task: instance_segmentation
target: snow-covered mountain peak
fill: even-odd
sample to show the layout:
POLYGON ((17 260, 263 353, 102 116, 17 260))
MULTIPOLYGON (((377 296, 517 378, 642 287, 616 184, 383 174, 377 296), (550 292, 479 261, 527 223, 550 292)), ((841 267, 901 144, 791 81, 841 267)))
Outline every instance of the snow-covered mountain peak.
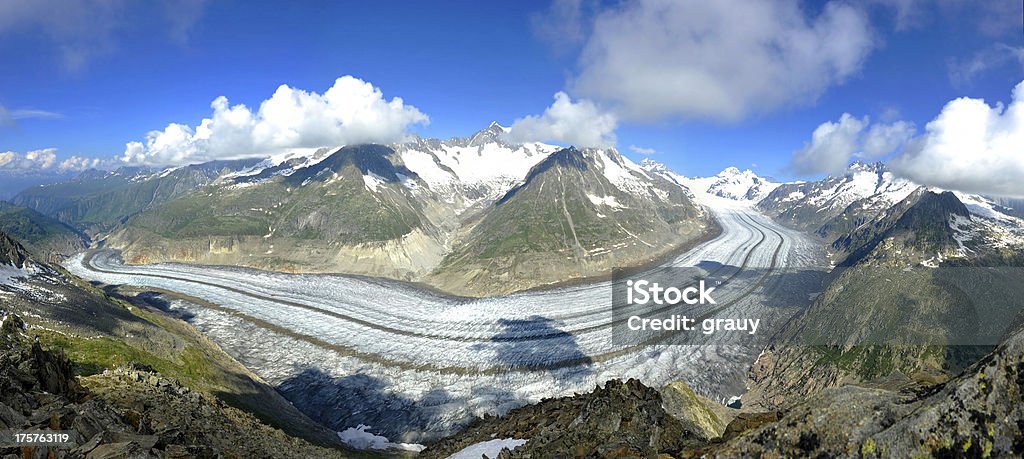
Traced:
POLYGON ((663 164, 653 160, 649 158, 644 158, 639 165, 646 170, 650 172, 663 172, 669 169, 663 164))
POLYGON ((493 121, 488 127, 470 136, 445 140, 429 139, 394 145, 404 165, 422 179, 429 190, 440 195, 443 200, 464 209, 479 203, 497 199, 525 178, 530 169, 561 147, 535 142, 514 145, 503 140, 507 129, 493 121))
POLYGON ((618 188, 623 191, 637 195, 643 195, 648 193, 651 178, 647 171, 614 149, 585 149, 586 154, 593 156, 598 166, 608 180, 618 188))
POLYGON ((898 177, 887 169, 886 165, 880 162, 868 163, 857 161, 850 165, 845 174, 841 177, 826 179, 823 183, 833 185, 821 191, 826 195, 831 195, 830 201, 836 206, 845 206, 855 201, 870 198, 871 204, 876 204, 882 206, 890 206, 904 199, 919 186, 909 181, 898 177))
POLYGON ((268 175, 288 176, 301 169, 313 166, 321 162, 341 147, 336 148, 297 148, 273 155, 261 161, 250 167, 234 172, 226 174, 221 177, 221 181, 245 181, 249 178, 264 178, 268 175))
POLYGON ((487 127, 475 133, 466 140, 466 145, 471 146, 479 146, 491 143, 500 143, 504 144, 507 142, 504 139, 510 129, 502 126, 495 121, 492 121, 487 127))
POLYGON ((511 131, 511 129, 507 127, 502 126, 496 121, 492 121, 489 125, 485 130, 500 132, 507 133, 511 131))
POLYGON ((758 202, 780 185, 760 176, 748 169, 741 171, 735 167, 729 167, 714 176, 708 177, 687 179, 686 185, 695 192, 703 192, 711 195, 744 202, 758 202))
POLYGON ((847 170, 848 173, 864 172, 879 173, 887 171, 887 166, 882 162, 877 162, 869 163, 861 160, 857 160, 850 164, 847 170))
MULTIPOLYGON (((720 177, 731 177, 745 174, 742 172, 735 166, 731 166, 724 169, 715 176, 720 177)), ((749 174, 753 174, 748 168, 745 172, 749 174)))

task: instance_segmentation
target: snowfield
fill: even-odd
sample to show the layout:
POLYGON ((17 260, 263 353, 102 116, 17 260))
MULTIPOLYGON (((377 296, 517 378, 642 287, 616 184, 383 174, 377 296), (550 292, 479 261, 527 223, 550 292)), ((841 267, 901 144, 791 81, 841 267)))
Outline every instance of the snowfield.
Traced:
MULTIPOLYGON (((408 284, 379 279, 333 275, 285 274, 235 268, 178 264, 124 265, 115 252, 101 250, 70 259, 65 266, 77 276, 110 284, 129 284, 176 292, 171 306, 245 365, 272 384, 301 410, 339 431, 366 425, 394 442, 420 443, 452 433, 477 415, 501 413, 541 399, 588 391, 612 378, 637 378, 655 388, 681 378, 701 393, 722 401, 743 393, 746 369, 762 350, 757 341, 739 343, 713 335, 699 345, 676 345, 679 335, 654 335, 638 344, 616 344, 611 331, 618 318, 612 314, 610 280, 482 299, 455 298, 432 293, 408 284)), ((714 293, 717 305, 690 307, 686 312, 704 317, 759 317, 766 337, 802 306, 813 290, 777 273, 816 272, 822 260, 815 243, 798 232, 781 227, 745 203, 700 193, 695 197, 715 212, 723 233, 668 262, 665 266, 692 267, 698 277, 723 280, 714 293)), ((651 313, 658 305, 636 306, 638 312, 651 313)))

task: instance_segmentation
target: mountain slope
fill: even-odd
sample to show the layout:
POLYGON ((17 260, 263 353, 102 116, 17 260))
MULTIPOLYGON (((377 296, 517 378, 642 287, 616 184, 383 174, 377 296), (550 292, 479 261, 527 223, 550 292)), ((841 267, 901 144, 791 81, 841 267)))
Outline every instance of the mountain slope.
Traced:
MULTIPOLYGON (((41 261, 14 240, 0 232, 0 314, 24 318, 4 322, 5 331, 9 323, 20 323, 14 332, 35 339, 42 350, 58 350, 71 360, 66 366, 78 376, 106 379, 105 371, 133 364, 142 365, 197 392, 190 404, 200 392, 206 405, 217 398, 221 412, 226 404, 254 414, 268 424, 318 444, 335 447, 341 445, 336 435, 299 412, 271 387, 232 358, 184 321, 170 315, 170 305, 151 292, 139 291, 122 291, 111 288, 101 290, 55 266, 41 261)), ((109 397, 132 397, 142 395, 112 390, 109 397)), ((60 403, 45 408, 49 410, 62 410, 60 403)), ((77 401, 69 395, 68 405, 77 401)), ((70 380, 70 375, 64 374, 61 379, 70 380)), ((29 408, 7 405, 18 410, 29 408)))
POLYGON ((849 385, 825 391, 786 411, 777 422, 768 423, 730 440, 695 451, 687 456, 730 457, 756 457, 765 455, 791 457, 1021 457, 1024 452, 1024 333, 1017 331, 991 353, 945 384, 918 386, 901 383, 894 387, 849 385))
POLYGON ((16 240, 5 233, 0 232, 0 265, 8 266, 18 269, 24 269, 30 267, 34 262, 31 258, 28 251, 16 240))
POLYGON ((446 219, 450 212, 428 199, 420 199, 416 194, 423 186, 414 173, 403 166, 391 148, 378 145, 358 145, 327 151, 312 160, 288 161, 262 168, 226 175, 216 182, 195 192, 153 208, 132 218, 108 239, 109 246, 123 249, 126 260, 133 262, 183 261, 240 265, 286 271, 332 271, 410 279, 427 270, 440 259, 446 219))
POLYGON ((999 244, 1010 244, 1011 250, 977 234, 977 239, 965 238, 960 227, 972 222, 985 226, 980 217, 972 216, 952 192, 936 193, 920 189, 873 220, 837 240, 837 250, 845 256, 829 284, 806 311, 787 324, 776 343, 765 350, 751 372, 751 400, 773 410, 787 400, 812 395, 826 388, 898 375, 918 381, 940 381, 963 369, 998 342, 1010 324, 1020 319, 1022 311, 1014 299, 1024 295, 1024 278, 1019 268, 1024 262, 1018 254, 1024 249, 1024 240, 999 239, 999 244))
POLYGON ((668 411, 666 396, 633 380, 628 382, 612 381, 590 393, 548 400, 514 410, 503 416, 482 418, 458 434, 430 446, 422 453, 425 458, 442 458, 458 452, 479 454, 479 448, 502 440, 495 452, 502 446, 516 447, 499 455, 503 458, 569 457, 681 457, 686 458, 809 457, 868 458, 907 457, 1020 457, 1024 452, 1024 333, 1019 328, 994 350, 943 384, 916 384, 904 378, 857 385, 849 384, 825 390, 772 411, 729 410, 733 418, 721 434, 709 439, 698 436, 683 419, 706 412, 707 406, 692 405, 683 411, 668 411))
POLYGON ((31 209, 14 205, 4 201, 0 201, 0 231, 18 239, 32 251, 47 260, 54 260, 64 256, 68 256, 84 249, 87 244, 87 238, 76 230, 65 224, 31 209))
POLYGON ((249 160, 217 161, 158 171, 136 167, 123 167, 111 172, 88 170, 71 180, 56 184, 42 185, 24 190, 10 201, 17 205, 31 208, 78 229, 94 234, 112 229, 129 217, 154 206, 184 195, 199 187, 209 183, 224 172, 246 167, 255 161, 249 160))
POLYGON ((851 266, 873 256, 877 261, 883 257, 897 255, 896 262, 903 263, 915 256, 922 258, 933 253, 943 258, 943 252, 952 255, 959 254, 954 231, 950 223, 958 218, 970 219, 970 211, 950 192, 936 193, 919 188, 904 200, 884 212, 873 221, 863 224, 835 241, 832 247, 848 254, 841 266, 851 266), (887 247, 878 247, 883 243, 887 247))
POLYGON ((443 440, 423 451, 423 458, 447 458, 475 444, 493 439, 522 439, 527 441, 514 449, 510 457, 656 457, 660 454, 676 456, 687 447, 698 444, 698 437, 692 430, 666 412, 662 398, 658 391, 645 386, 636 379, 625 381, 610 380, 590 393, 554 399, 546 399, 537 404, 515 409, 500 418, 490 417, 479 420, 454 436, 443 440))
POLYGON ((0 428, 22 430, 66 430, 71 432, 70 446, 53 447, 28 445, 18 447, 0 446, 0 453, 8 457, 121 457, 144 458, 183 457, 348 457, 348 452, 316 446, 289 436, 264 424, 252 415, 231 407, 208 395, 194 391, 141 365, 132 365, 84 378, 76 377, 73 364, 64 354, 44 350, 38 342, 31 342, 24 323, 18 315, 3 313, 0 335, 0 428))
POLYGON ((447 289, 476 289, 507 292, 565 280, 607 273, 614 267, 630 266, 645 262, 670 252, 705 235, 710 226, 702 209, 695 205, 683 189, 657 176, 650 175, 612 150, 580 150, 569 148, 555 152, 532 168, 522 183, 509 191, 484 212, 476 223, 452 242, 454 248, 431 278, 433 283, 447 289))

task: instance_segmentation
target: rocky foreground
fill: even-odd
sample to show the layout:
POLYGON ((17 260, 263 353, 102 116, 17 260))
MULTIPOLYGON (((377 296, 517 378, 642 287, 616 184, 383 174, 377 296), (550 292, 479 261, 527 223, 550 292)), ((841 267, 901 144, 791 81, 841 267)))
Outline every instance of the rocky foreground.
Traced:
POLYGON ((427 458, 443 458, 476 444, 495 439, 527 440, 525 444, 501 453, 500 458, 590 457, 972 457, 1022 457, 1024 449, 1024 332, 1018 332, 978 363, 945 383, 930 385, 914 384, 904 377, 905 384, 894 384, 891 377, 884 381, 829 388, 777 411, 722 410, 715 403, 700 399, 679 382, 658 391, 635 381, 611 381, 591 393, 556 399, 514 410, 504 417, 479 420, 459 434, 429 447, 422 455, 427 458))
POLYGON ((122 367, 84 378, 76 377, 70 360, 63 355, 43 350, 39 343, 25 336, 25 323, 16 315, 4 315, 0 338, 0 429, 37 430, 73 430, 72 446, 0 447, 0 457, 42 458, 47 457, 129 458, 308 457, 349 457, 343 451, 315 446, 266 425, 252 415, 229 406, 219 399, 194 391, 143 366, 122 367))

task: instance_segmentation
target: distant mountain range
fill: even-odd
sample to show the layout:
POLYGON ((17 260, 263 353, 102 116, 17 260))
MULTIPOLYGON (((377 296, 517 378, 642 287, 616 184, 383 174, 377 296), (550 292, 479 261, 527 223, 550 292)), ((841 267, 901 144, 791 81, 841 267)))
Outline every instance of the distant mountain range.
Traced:
POLYGON ((608 273, 612 267, 642 264, 678 250, 715 232, 710 215, 694 202, 686 190, 659 175, 649 173, 612 149, 566 149, 541 143, 511 144, 504 140, 505 129, 495 123, 471 136, 446 140, 419 139, 396 145, 356 145, 339 148, 297 150, 259 160, 213 162, 158 171, 126 167, 112 172, 89 171, 68 182, 28 189, 12 200, 90 234, 107 247, 121 249, 126 260, 135 263, 174 261, 237 265, 284 271, 352 273, 423 282, 455 294, 474 296, 496 294, 608 273))
MULTIPOLYGON (((108 247, 120 249, 130 263, 173 261, 236 265, 291 272, 335 272, 379 276, 424 283, 459 295, 491 295, 608 273, 612 267, 643 265, 714 234, 713 217, 694 198, 694 194, 720 197, 753 205, 783 224, 819 235, 836 258, 865 233, 865 226, 922 187, 890 173, 883 163, 854 163, 844 174, 810 182, 782 183, 731 167, 711 177, 685 177, 647 158, 639 166, 612 149, 566 149, 542 143, 512 144, 505 140, 506 129, 495 123, 470 136, 445 140, 417 138, 402 144, 293 150, 263 159, 212 162, 160 170, 128 166, 111 172, 88 171, 64 183, 32 187, 11 200, 24 209, 16 216, 0 213, 0 225, 29 244, 41 244, 40 253, 66 254, 83 248, 91 237, 108 247), (42 233, 25 222, 50 229, 42 233)), ((986 224, 988 237, 1019 238, 1022 224, 1012 201, 955 193, 974 219, 956 228, 986 224)))

